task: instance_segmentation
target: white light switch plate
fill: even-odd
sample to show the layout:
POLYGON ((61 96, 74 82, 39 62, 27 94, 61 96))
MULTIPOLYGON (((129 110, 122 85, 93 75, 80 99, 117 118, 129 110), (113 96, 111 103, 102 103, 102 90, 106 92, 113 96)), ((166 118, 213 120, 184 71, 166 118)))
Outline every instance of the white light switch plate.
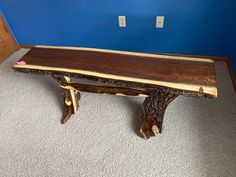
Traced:
POLYGON ((164 16, 157 16, 156 19, 156 28, 163 28, 164 26, 164 16))
POLYGON ((124 16, 118 16, 119 26, 120 27, 126 27, 126 17, 124 16))

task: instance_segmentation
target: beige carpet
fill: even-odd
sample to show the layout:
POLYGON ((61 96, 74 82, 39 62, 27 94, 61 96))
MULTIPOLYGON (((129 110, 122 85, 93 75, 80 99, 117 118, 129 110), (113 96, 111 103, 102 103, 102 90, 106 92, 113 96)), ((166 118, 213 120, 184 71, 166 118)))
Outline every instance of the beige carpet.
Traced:
POLYGON ((184 97, 180 96, 170 104, 166 112, 163 133, 146 141, 140 138, 136 133, 140 125, 143 98, 105 95, 82 93, 79 111, 67 124, 61 126, 60 121, 62 111, 61 94, 56 82, 48 77, 18 73, 12 72, 11 65, 22 56, 28 50, 22 49, 10 56, 7 61, 0 65, 0 177, 14 176, 31 177, 35 176, 58 177, 155 177, 236 177, 236 99, 226 65, 222 62, 217 63, 217 74, 219 93, 219 97, 213 100, 184 97))

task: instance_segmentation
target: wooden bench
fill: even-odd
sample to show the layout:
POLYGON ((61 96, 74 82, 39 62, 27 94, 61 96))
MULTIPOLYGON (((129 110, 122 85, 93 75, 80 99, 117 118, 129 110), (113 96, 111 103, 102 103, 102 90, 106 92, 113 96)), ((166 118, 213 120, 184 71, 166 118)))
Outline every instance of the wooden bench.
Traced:
POLYGON ((48 75, 57 80, 64 94, 64 112, 60 123, 64 124, 78 109, 78 102, 80 98, 80 91, 96 93, 102 93, 118 95, 135 96, 142 96, 146 97, 143 104, 143 122, 140 129, 141 135, 146 139, 157 134, 162 132, 162 124, 165 110, 169 103, 179 95, 197 97, 216 98, 217 94, 215 70, 215 66, 212 60, 204 58, 197 58, 182 56, 141 53, 120 51, 89 48, 64 47, 42 46, 35 46, 20 59, 13 67, 15 71, 27 73, 48 75), (96 84, 84 84, 75 80, 80 79, 93 81, 96 84))

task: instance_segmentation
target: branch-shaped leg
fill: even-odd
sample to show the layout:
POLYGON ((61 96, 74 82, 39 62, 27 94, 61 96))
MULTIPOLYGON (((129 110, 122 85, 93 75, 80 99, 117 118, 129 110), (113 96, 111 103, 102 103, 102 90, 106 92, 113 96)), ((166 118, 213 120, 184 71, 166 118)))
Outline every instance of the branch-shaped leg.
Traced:
POLYGON ((80 98, 80 93, 74 90, 70 89, 66 89, 62 88, 64 97, 64 109, 63 116, 60 123, 65 124, 67 121, 71 116, 71 115, 76 113, 78 109, 78 102, 80 98))
POLYGON ((144 100, 143 107, 143 121, 142 125, 140 129, 140 132, 144 139, 148 139, 151 136, 155 136, 162 131, 162 124, 165 111, 166 108, 171 101, 175 99, 178 95, 172 93, 167 89, 163 88, 155 91, 152 91, 149 96, 144 100))
POLYGON ((61 85, 66 85, 70 83, 70 78, 68 77, 60 77, 54 76, 54 77, 59 83, 61 87, 63 93, 64 99, 64 109, 63 116, 61 120, 61 123, 64 124, 66 123, 71 116, 71 115, 76 113, 78 109, 78 102, 80 98, 80 93, 76 90, 70 87, 69 88, 65 88, 65 87, 61 85))

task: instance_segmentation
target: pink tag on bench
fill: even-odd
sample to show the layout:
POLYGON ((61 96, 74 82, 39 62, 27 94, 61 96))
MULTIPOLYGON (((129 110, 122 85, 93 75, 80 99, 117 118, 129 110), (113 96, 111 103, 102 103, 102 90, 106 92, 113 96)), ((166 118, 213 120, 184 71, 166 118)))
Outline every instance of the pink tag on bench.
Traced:
POLYGON ((16 64, 21 65, 25 65, 27 63, 24 61, 19 61, 17 62, 16 63, 16 64))

